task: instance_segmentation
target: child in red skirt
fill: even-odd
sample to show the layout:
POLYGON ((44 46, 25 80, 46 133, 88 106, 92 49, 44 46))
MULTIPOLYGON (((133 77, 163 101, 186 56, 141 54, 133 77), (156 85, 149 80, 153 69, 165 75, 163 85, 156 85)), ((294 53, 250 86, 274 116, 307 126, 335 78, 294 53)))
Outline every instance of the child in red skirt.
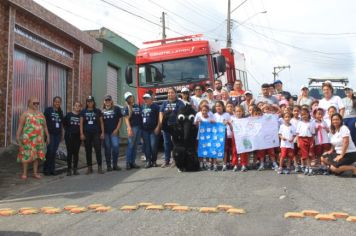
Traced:
MULTIPOLYGON (((243 153, 237 154, 237 152, 235 144, 234 135, 233 138, 233 145, 232 160, 233 170, 235 173, 238 169, 238 157, 240 157, 241 172, 246 172, 247 170, 249 153, 243 153)), ((236 122, 244 117, 244 110, 242 106, 239 105, 235 107, 235 115, 232 120, 233 123, 236 122)))
POLYGON ((314 154, 314 142, 315 128, 310 120, 310 114, 308 109, 306 108, 302 108, 301 111, 301 120, 298 124, 296 132, 297 133, 298 141, 298 145, 300 149, 301 154, 301 158, 302 170, 305 175, 312 175, 313 173, 311 166, 311 159, 313 158, 314 154))
POLYGON ((281 151, 280 158, 280 163, 279 161, 280 166, 278 170, 278 174, 290 174, 290 171, 291 161, 294 157, 294 140, 296 136, 296 129, 291 123, 292 114, 288 112, 287 112, 282 115, 282 117, 284 122, 281 125, 279 129, 279 136, 281 140, 280 147, 281 151), (283 171, 283 163, 286 158, 287 162, 285 171, 283 171))
POLYGON ((314 112, 314 114, 315 120, 313 121, 315 129, 315 152, 316 162, 320 163, 320 159, 322 154, 327 151, 330 150, 331 147, 328 135, 329 131, 329 128, 327 124, 324 120, 323 118, 325 113, 323 109, 321 108, 317 108, 314 112))

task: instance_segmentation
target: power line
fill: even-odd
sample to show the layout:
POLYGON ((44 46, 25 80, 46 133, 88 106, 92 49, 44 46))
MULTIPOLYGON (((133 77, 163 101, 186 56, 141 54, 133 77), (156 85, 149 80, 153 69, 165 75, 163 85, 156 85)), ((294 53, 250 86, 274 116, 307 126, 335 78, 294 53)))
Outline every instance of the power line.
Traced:
POLYGON ((232 13, 240 7, 249 0, 245 0, 241 3, 230 12, 232 13))

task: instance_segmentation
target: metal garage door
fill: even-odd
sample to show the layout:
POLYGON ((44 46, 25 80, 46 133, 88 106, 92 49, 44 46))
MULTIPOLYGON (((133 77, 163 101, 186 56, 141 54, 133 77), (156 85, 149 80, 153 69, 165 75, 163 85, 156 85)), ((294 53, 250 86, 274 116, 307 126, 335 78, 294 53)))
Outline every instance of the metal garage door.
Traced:
POLYGON ((111 95, 114 102, 116 105, 118 102, 118 69, 110 65, 108 65, 107 68, 107 94, 109 94, 111 95))

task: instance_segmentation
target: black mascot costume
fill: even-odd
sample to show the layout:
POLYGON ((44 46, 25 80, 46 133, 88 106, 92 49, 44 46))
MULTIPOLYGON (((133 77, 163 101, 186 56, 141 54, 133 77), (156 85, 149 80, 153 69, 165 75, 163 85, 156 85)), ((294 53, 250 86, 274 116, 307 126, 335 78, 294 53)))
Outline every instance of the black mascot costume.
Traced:
POLYGON ((199 170, 199 160, 195 149, 196 147, 197 129, 194 123, 194 118, 196 113, 191 105, 187 104, 186 106, 177 111, 176 120, 177 120, 176 124, 170 127, 170 132, 172 136, 173 146, 173 157, 175 161, 177 168, 181 171, 195 171, 199 170))

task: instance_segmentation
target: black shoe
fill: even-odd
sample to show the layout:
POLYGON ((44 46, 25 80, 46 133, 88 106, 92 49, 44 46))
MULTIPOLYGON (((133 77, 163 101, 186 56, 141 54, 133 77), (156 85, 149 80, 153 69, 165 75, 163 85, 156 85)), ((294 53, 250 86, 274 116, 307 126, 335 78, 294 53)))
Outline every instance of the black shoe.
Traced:
POLYGON ((55 176, 58 174, 55 172, 50 172, 50 175, 55 176))
POLYGON ((126 163, 126 170, 130 170, 132 168, 130 164, 128 163, 126 163))
POLYGON ((141 167, 137 165, 138 164, 132 163, 131 166, 131 168, 138 169, 141 167))
POLYGON ((71 176, 72 174, 72 172, 69 168, 67 171, 67 176, 71 176))
POLYGON ((146 170, 147 169, 152 167, 151 163, 149 162, 148 161, 145 165, 146 170))
POLYGON ((74 169, 73 171, 73 175, 80 175, 78 171, 76 170, 78 169, 74 169))
POLYGON ((113 170, 116 171, 120 171, 122 169, 120 167, 116 165, 116 166, 113 167, 113 170))
POLYGON ((111 166, 108 166, 107 169, 108 173, 109 172, 113 170, 111 166))
POLYGON ((154 167, 158 167, 157 163, 155 162, 153 162, 151 166, 154 167))

